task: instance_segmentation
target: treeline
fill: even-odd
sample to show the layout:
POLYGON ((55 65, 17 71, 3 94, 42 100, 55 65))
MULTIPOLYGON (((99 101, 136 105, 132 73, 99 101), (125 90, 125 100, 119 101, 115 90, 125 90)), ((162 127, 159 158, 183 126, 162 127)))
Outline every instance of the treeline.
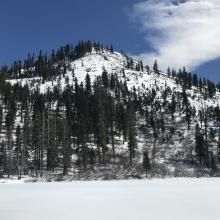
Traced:
MULTIPOLYGON (((70 63, 75 60, 83 57, 87 54, 91 54, 93 50, 98 53, 102 52, 106 50, 112 53, 115 52, 112 45, 104 47, 103 45, 98 42, 85 41, 81 41, 75 46, 71 44, 65 45, 56 50, 53 49, 50 54, 45 53, 41 50, 38 55, 32 54, 28 54, 28 57, 23 62, 20 60, 14 61, 11 67, 4 65, 1 67, 0 74, 0 80, 13 79, 27 78, 36 77, 42 77, 44 81, 51 81, 55 77, 62 75, 64 76, 68 69, 70 71, 70 63)), ((198 77, 198 75, 186 71, 185 67, 177 71, 168 67, 166 74, 170 77, 174 78, 177 84, 181 84, 183 86, 187 89, 192 89, 192 86, 196 87, 205 94, 205 99, 209 97, 211 98, 215 95, 217 90, 220 90, 220 86, 218 83, 217 85, 210 80, 203 78, 198 77)), ((126 58, 125 68, 137 71, 142 71, 147 70, 148 74, 150 71, 150 66, 145 66, 141 60, 137 62, 132 59, 121 52, 126 58)), ((153 71, 160 76, 161 72, 159 69, 157 61, 155 61, 153 67, 153 71)))
MULTIPOLYGON (((210 80, 209 80, 205 78, 198 77, 198 75, 196 74, 192 74, 191 72, 187 72, 185 67, 184 67, 178 71, 175 70, 168 67, 166 72, 167 76, 171 77, 175 80, 177 84, 181 84, 185 89, 191 90, 193 86, 199 89, 199 92, 204 93, 205 99, 210 98, 211 98, 216 94, 217 90, 220 90, 220 83, 216 84, 210 80)), ((151 70, 149 66, 144 66, 142 61, 135 62, 132 58, 127 57, 127 59, 125 67, 129 69, 138 71, 142 71, 146 70, 149 74, 151 70)), ((153 72, 158 75, 162 74, 163 73, 159 70, 159 66, 158 64, 156 59, 153 65, 153 72)))
POLYGON ((44 53, 41 49, 38 55, 32 54, 28 54, 27 58, 23 62, 19 60, 14 61, 11 67, 6 66, 8 65, 3 65, 1 69, 0 74, 1 78, 6 79, 12 79, 36 77, 43 77, 44 80, 50 80, 53 76, 57 76, 61 74, 64 74, 67 68, 67 64, 86 55, 87 54, 91 54, 93 50, 97 52, 102 52, 105 50, 109 51, 113 53, 114 52, 113 45, 104 47, 103 45, 98 42, 84 41, 80 41, 75 47, 71 44, 66 44, 68 45, 63 46, 56 50, 53 49, 50 54, 44 53))

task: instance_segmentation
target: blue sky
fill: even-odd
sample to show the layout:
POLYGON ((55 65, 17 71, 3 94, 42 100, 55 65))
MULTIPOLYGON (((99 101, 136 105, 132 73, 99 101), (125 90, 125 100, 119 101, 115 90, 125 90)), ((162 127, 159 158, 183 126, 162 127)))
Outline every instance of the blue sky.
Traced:
MULTIPOLYGON (((154 4, 163 2, 164 0, 145 1, 135 0, 64 0, 22 0, 18 1, 12 0, 1 1, 0 25, 1 29, 0 40, 0 64, 6 63, 10 64, 16 59, 24 59, 29 52, 33 52, 37 53, 40 49, 47 51, 67 43, 76 43, 81 40, 86 40, 99 41, 105 44, 113 44, 115 48, 144 59, 148 63, 152 65, 153 60, 158 57, 158 61, 163 67, 168 61, 175 67, 176 63, 170 62, 174 59, 164 61, 164 54, 162 57, 160 49, 168 45, 155 45, 151 38, 161 40, 162 33, 160 29, 156 31, 146 23, 146 17, 144 13, 148 13, 149 3, 154 4)), ((211 57, 200 57, 200 62, 195 63, 198 65, 192 67, 193 58, 198 60, 198 57, 193 57, 187 60, 183 60, 183 63, 187 65, 195 72, 216 81, 220 81, 220 75, 218 72, 220 68, 220 62, 217 55, 213 52, 211 57), (211 63, 208 61, 216 59, 211 63)), ((167 54, 172 52, 169 47, 167 54)), ((207 47, 213 45, 205 45, 207 47)))

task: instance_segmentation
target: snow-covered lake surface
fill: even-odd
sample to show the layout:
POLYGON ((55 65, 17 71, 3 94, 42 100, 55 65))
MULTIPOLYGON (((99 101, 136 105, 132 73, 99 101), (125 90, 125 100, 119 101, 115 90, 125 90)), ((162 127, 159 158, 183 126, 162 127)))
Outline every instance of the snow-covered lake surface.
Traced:
POLYGON ((181 179, 151 180, 111 181, 103 182, 99 181, 93 182, 50 183, 4 184, 0 184, 0 219, 5 220, 100 220, 193 220, 220 220, 219 212, 220 184, 220 178, 200 179, 181 179))

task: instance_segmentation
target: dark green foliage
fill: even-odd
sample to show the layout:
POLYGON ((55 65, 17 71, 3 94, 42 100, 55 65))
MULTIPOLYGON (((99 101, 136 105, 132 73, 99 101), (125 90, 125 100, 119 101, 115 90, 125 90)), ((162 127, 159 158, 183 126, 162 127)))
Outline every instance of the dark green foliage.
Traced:
POLYGON ((136 125, 135 123, 136 119, 133 104, 132 102, 129 102, 128 110, 127 114, 128 120, 128 145, 130 157, 130 164, 132 167, 133 159, 135 157, 135 153, 137 146, 137 134, 136 125))
POLYGON ((157 60, 155 60, 153 67, 154 72, 157 74, 159 74, 159 68, 158 67, 157 60))
POLYGON ((145 151, 143 154, 143 168, 145 172, 146 176, 147 178, 148 176, 148 174, 151 168, 150 160, 147 152, 145 151))
POLYGON ((210 167, 210 159, 209 155, 208 144, 206 138, 206 129, 205 131, 201 130, 198 124, 196 125, 195 142, 195 151, 200 165, 204 165, 205 166, 210 167))

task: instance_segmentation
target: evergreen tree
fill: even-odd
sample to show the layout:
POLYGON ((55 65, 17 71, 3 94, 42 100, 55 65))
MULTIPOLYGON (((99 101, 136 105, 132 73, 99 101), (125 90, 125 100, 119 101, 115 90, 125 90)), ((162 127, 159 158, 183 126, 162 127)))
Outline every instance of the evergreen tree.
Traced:
POLYGON ((171 71, 169 67, 168 67, 167 71, 167 75, 170 76, 171 76, 171 71))
POLYGON ((159 72, 157 60, 155 60, 153 67, 154 72, 159 75, 159 72))
POLYGON ((22 145, 21 130, 20 126, 17 126, 16 131, 16 145, 17 161, 17 165, 18 175, 18 179, 21 179, 21 175, 23 162, 23 154, 22 145))
POLYGON ((146 176, 147 178, 148 176, 148 174, 151 168, 150 161, 149 157, 147 152, 145 151, 143 154, 143 166, 146 176))
POLYGON ((132 166, 133 162, 133 158, 135 157, 135 153, 137 146, 137 133, 135 123, 135 113, 133 107, 131 102, 128 111, 128 144, 130 159, 130 166, 132 166))

